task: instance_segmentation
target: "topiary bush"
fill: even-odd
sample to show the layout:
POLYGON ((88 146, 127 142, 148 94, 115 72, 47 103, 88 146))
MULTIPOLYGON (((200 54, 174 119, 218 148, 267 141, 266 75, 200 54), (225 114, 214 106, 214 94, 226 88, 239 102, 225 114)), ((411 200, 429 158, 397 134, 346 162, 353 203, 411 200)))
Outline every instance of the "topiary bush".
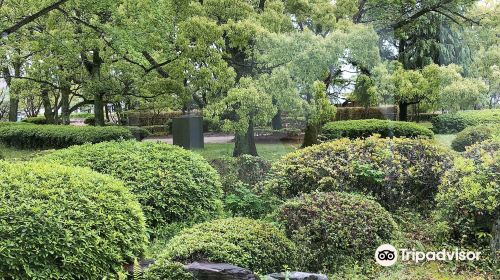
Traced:
POLYGON ((435 133, 444 134, 450 134, 457 133, 463 130, 467 127, 482 124, 487 124, 500 123, 500 109, 493 109, 489 110, 461 111, 454 114, 443 114, 436 117, 432 119, 433 129, 435 133))
POLYGON ((294 266, 295 258, 295 246, 283 233, 270 224, 255 220, 244 218, 231 218, 206 222, 184 230, 170 241, 159 259, 159 263, 152 266, 153 270, 161 270, 164 262, 174 261, 186 264, 196 261, 204 261, 224 263, 228 263, 262 273, 268 273, 280 271, 284 265, 294 266))
POLYGON ((465 128, 464 130, 458 133, 456 138, 452 142, 452 148, 456 151, 460 152, 464 152, 468 146, 470 146, 476 143, 482 142, 486 140, 491 139, 497 136, 500 136, 500 124, 496 125, 482 125, 465 128))
POLYGON ((40 158, 41 161, 50 161, 70 165, 88 167, 98 172, 111 175, 124 181, 137 197, 142 206, 146 216, 149 228, 158 231, 164 229, 166 234, 170 234, 168 227, 178 228, 178 223, 190 224, 220 217, 222 206, 221 200, 222 194, 219 177, 215 170, 199 155, 176 146, 165 144, 127 141, 93 144, 87 144, 57 151, 40 158))
POLYGON ((346 137, 351 139, 360 138, 365 138, 377 134, 381 135, 381 137, 407 137, 411 138, 422 137, 432 138, 434 134, 431 130, 427 128, 414 123, 384 120, 369 119, 371 120, 356 120, 331 122, 325 125, 322 130, 322 134, 323 138, 330 140, 342 138, 346 137))
POLYGON ((498 148, 500 143, 491 140, 482 143, 476 144, 468 148, 464 158, 457 158, 453 169, 449 170, 445 175, 440 186, 440 191, 436 198, 438 205, 437 211, 439 219, 447 225, 450 238, 459 244, 487 248, 491 240, 497 240, 496 249, 500 254, 500 153, 498 148), (493 230, 496 223, 497 229, 493 230))
POLYGON ((95 117, 96 116, 92 115, 87 117, 84 119, 84 124, 86 124, 90 126, 95 126, 96 120, 95 122, 95 117))
POLYGON ((398 228, 391 216, 380 204, 361 195, 336 192, 326 193, 305 194, 298 198, 287 201, 274 214, 276 221, 283 225, 287 236, 297 244, 300 255, 300 267, 308 271, 322 271, 337 272, 338 268, 357 262, 365 263, 373 258, 373 254, 379 245, 389 243, 398 233, 398 228))
POLYGON ((41 163, 15 164, 0 162, 0 265, 0 274, 2 279, 100 279, 113 276, 122 271, 122 265, 132 260, 143 253, 147 241, 143 213, 135 197, 116 179, 86 169, 41 163))
POLYGON ((30 117, 22 120, 22 122, 27 123, 41 125, 46 125, 47 123, 47 121, 45 117, 41 116, 39 117, 30 117))
POLYGON ((58 149, 86 143, 96 143, 115 140, 134 139, 131 133, 128 129, 121 127, 83 127, 73 126, 51 125, 16 125, 0 126, 0 141, 7 145, 22 149, 58 149))
POLYGON ((349 140, 344 138, 314 146, 294 152, 284 157, 273 165, 271 177, 266 184, 267 192, 282 199, 292 198, 303 193, 310 193, 316 191, 342 191, 363 193, 372 196, 385 207, 391 211, 403 207, 424 210, 431 208, 442 176, 447 169, 451 168, 453 161, 453 156, 447 149, 436 144, 432 140, 418 139, 396 138, 391 139, 385 138, 371 137, 366 139, 349 140))
POLYGON ((127 128, 132 134, 136 140, 141 141, 146 138, 150 136, 151 134, 147 129, 139 127, 133 126, 127 126, 124 128, 127 128))
POLYGON ((185 270, 183 265, 181 263, 168 261, 168 260, 163 259, 156 262, 155 265, 145 271, 143 278, 145 280, 196 280, 192 274, 185 270))

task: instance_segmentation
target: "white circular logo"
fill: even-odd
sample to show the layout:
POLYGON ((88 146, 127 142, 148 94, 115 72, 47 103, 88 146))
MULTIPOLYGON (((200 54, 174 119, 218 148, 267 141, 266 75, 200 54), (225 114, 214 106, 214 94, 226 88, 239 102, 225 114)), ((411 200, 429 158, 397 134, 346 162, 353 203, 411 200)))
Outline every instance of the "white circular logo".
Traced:
POLYGON ((378 264, 382 266, 386 267, 394 265, 397 261, 398 256, 397 251, 395 247, 389 244, 385 244, 378 247, 375 253, 375 259, 378 264))

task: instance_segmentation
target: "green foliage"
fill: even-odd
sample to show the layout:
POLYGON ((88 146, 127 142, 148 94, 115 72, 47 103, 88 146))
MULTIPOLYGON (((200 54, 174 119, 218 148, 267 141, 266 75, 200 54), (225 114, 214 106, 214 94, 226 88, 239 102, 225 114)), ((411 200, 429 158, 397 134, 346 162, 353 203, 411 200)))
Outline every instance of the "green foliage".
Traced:
POLYGON ((98 172, 111 175, 124 181, 138 199, 141 204, 147 220, 147 224, 151 230, 157 230, 159 234, 171 234, 167 228, 177 229, 176 223, 189 224, 200 222, 217 217, 221 214, 222 205, 220 199, 222 195, 219 177, 215 170, 199 155, 172 145, 131 141, 101 143, 93 145, 89 144, 72 147, 68 149, 56 151, 41 158, 40 161, 53 161, 63 164, 88 167, 98 172))
POLYGON ((120 181, 87 169, 40 163, 14 164, 0 162, 0 197, 2 201, 0 208, 0 272, 1 278, 12 279, 98 279, 115 276, 122 270, 122 265, 141 255, 147 243, 144 218, 139 204, 120 181))
POLYGON ((480 125, 466 128, 462 131, 458 133, 456 137, 452 143, 452 148, 456 151, 460 152, 464 152, 468 146, 491 139, 497 136, 500 136, 500 124, 495 125, 480 125))
POLYGON ((95 126, 95 117, 93 116, 89 116, 84 119, 84 124, 90 125, 91 126, 95 126))
POLYGON ((349 140, 345 138, 310 147, 287 155, 273 165, 271 178, 266 187, 269 193, 283 199, 294 197, 302 193, 310 193, 316 191, 342 191, 363 193, 372 196, 387 209, 392 210, 402 207, 426 210, 432 208, 435 195, 442 176, 447 169, 451 167, 453 155, 447 149, 435 144, 430 140, 423 139, 387 138, 370 137, 366 139, 349 140))
POLYGON ((10 146, 23 149, 53 149, 64 148, 76 145, 80 145, 86 143, 96 143, 115 140, 125 140, 134 138, 128 129, 120 127, 88 127, 49 125, 34 125, 28 124, 26 125, 18 125, 0 126, 0 141, 10 146))
POLYGON ((404 122, 370 119, 372 120, 361 120, 341 121, 331 122, 325 125, 322 130, 322 133, 325 138, 329 140, 346 137, 351 139, 358 138, 365 138, 377 134, 381 135, 383 137, 405 137, 414 138, 421 137, 432 138, 434 134, 430 129, 411 122, 404 122))
POLYGON ((184 230, 170 241, 159 259, 159 264, 153 265, 153 269, 160 269, 155 267, 160 266, 167 261, 177 261, 183 263, 188 263, 196 261, 203 261, 228 263, 262 273, 269 273, 280 271, 284 265, 294 266, 295 256, 295 245, 286 238, 284 234, 270 224, 245 218, 231 218, 206 222, 184 230))
POLYGON ((156 261, 156 263, 145 271, 143 276, 144 280, 195 280, 192 274, 186 271, 181 263, 176 262, 172 262, 165 259, 161 259, 156 261))
POLYGON ((130 131, 136 140, 141 141, 147 137, 151 135, 151 133, 146 128, 133 126, 126 126, 125 128, 129 130, 131 130, 130 131))
MULTIPOLYGON (((465 158, 457 158, 453 169, 449 170, 445 175, 440 186, 440 191, 436 198, 438 204, 437 213, 440 221, 447 225, 449 237, 458 244, 477 246, 483 248, 487 248, 494 233, 492 228, 500 212, 500 172, 500 154, 498 150, 500 143, 491 140, 468 147, 465 158)), ((497 238, 500 236, 500 232, 496 232, 497 238)))
POLYGON ((432 120, 433 128, 434 132, 442 134, 448 134, 455 133, 459 132, 463 130, 467 127, 482 124, 496 123, 500 123, 500 110, 496 109, 491 110, 484 110, 464 111, 458 112, 454 114, 444 114, 436 117, 432 120))
POLYGON ((30 117, 23 120, 21 121, 23 122, 33 124, 42 125, 46 125, 47 123, 47 121, 45 117, 41 117, 42 116, 38 117, 30 117))
POLYGON ((361 195, 336 192, 322 193, 307 194, 285 202, 277 211, 274 216, 277 221, 284 226, 287 236, 297 244, 300 252, 299 267, 309 271, 324 271, 335 272, 344 265, 360 262, 364 264, 373 259, 373 253, 379 245, 391 242, 398 233, 398 228, 391 216, 380 204, 361 195))

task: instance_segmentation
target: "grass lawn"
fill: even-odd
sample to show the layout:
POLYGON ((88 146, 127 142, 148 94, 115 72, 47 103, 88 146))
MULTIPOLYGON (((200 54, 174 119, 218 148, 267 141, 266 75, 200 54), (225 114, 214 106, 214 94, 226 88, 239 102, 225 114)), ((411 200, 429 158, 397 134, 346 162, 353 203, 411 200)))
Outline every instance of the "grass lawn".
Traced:
POLYGON ((6 160, 27 160, 31 158, 37 153, 40 151, 28 150, 22 150, 9 147, 6 146, 2 144, 0 144, 0 158, 2 158, 6 160))
MULTIPOLYGON (((274 161, 280 158, 284 155, 294 151, 300 146, 297 144, 290 144, 276 143, 274 144, 257 144, 257 149, 259 156, 271 161, 274 161)), ((232 156, 233 151, 234 147, 234 143, 225 143, 223 144, 205 144, 205 149, 199 149, 193 151, 200 154, 208 160, 211 160, 225 156, 232 156)))

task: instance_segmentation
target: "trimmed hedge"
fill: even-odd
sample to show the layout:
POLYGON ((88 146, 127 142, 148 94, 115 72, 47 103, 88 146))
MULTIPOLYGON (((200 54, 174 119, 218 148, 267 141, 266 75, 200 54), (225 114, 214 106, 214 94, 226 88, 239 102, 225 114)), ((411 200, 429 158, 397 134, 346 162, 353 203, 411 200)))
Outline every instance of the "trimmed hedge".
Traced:
POLYGON ((129 126, 125 126, 132 134, 136 140, 141 141, 146 138, 150 136, 152 134, 146 129, 141 127, 129 126))
POLYGON ((151 267, 156 270, 161 269, 163 261, 174 261, 186 264, 196 261, 204 261, 233 264, 260 273, 269 273, 281 271, 284 265, 294 266, 295 260, 295 246, 283 233, 270 224, 245 218, 230 218, 206 222, 185 230, 170 240, 165 250, 159 258, 159 263, 151 267))
POLYGON ((295 199, 285 202, 274 215, 277 221, 284 226, 286 235, 297 244, 300 252, 300 268, 310 271, 322 271, 337 272, 338 268, 358 262, 365 263, 373 258, 373 253, 379 245, 389 243, 398 234, 398 228, 391 216, 380 204, 361 195, 336 192, 324 193, 307 194, 295 199))
POLYGON ((457 133, 463 130, 467 127, 481 124, 485 124, 500 123, 500 109, 493 109, 491 110, 486 110, 464 111, 459 112, 455 114, 444 114, 436 117, 432 119, 433 128, 434 132, 441 134, 450 134, 457 133))
POLYGON ((440 191, 436 199, 438 203, 437 213, 441 221, 447 225, 449 237, 460 245, 471 245, 475 247, 488 248, 490 239, 481 236, 493 235, 491 239, 496 238, 496 249, 500 254, 500 149, 500 143, 490 140, 469 147, 465 154, 466 158, 457 158, 453 169, 446 173, 440 186, 440 191), (497 227, 496 233, 492 230, 496 222, 497 227))
POLYGON ((39 117, 30 117, 22 120, 22 122, 33 124, 42 125, 46 125, 47 123, 47 121, 45 117, 41 116, 39 117))
POLYGON ((69 147, 75 145, 80 145, 86 143, 96 143, 115 140, 133 139, 131 132, 128 129, 120 127, 88 127, 49 125, 35 125, 27 124, 25 125, 16 125, 0 126, 0 142, 17 148, 26 149, 56 149, 69 147))
POLYGON ((480 142, 491 139, 497 136, 500 136, 500 124, 495 125, 482 125, 470 127, 465 128, 464 130, 458 133, 456 138, 452 142, 452 148, 456 151, 461 152, 465 151, 467 147, 480 142))
POLYGON ((271 178, 266 185, 268 193, 282 199, 288 199, 304 193, 310 193, 316 191, 342 191, 363 193, 372 196, 387 209, 393 210, 401 207, 428 210, 432 205, 442 176, 453 164, 453 156, 448 149, 435 144, 432 140, 400 138, 385 138, 371 137, 366 139, 349 140, 345 138, 317 145, 291 153, 284 157, 273 165, 271 178))
POLYGON ((122 265, 143 254, 147 241, 144 218, 139 204, 119 180, 85 169, 40 163, 16 164, 0 163, 0 249, 0 274, 2 279, 101 279, 114 276, 122 270, 122 265))
POLYGON ((148 225, 150 229, 164 229, 166 234, 172 234, 166 226, 173 226, 175 230, 178 224, 190 224, 220 217, 222 206, 221 200, 222 194, 219 176, 215 170, 199 155, 176 146, 166 144, 129 141, 120 142, 109 142, 92 145, 88 144, 57 151, 40 158, 41 161, 50 161, 70 165, 88 167, 98 172, 111 175, 124 181, 127 185, 138 198, 146 215, 148 225))
POLYGON ((365 138, 379 133, 383 137, 410 137, 408 138, 425 137, 432 138, 434 134, 431 130, 415 123, 372 119, 370 120, 360 120, 342 121, 330 122, 323 127, 322 132, 323 137, 329 140, 337 139, 346 137, 351 139, 358 138, 365 138))
POLYGON ((390 106, 370 107, 369 106, 367 114, 365 107, 338 107, 337 110, 335 120, 341 121, 348 120, 374 119, 387 120, 397 120, 399 115, 399 107, 394 105, 390 106))
POLYGON ((192 274, 185 270, 183 265, 181 263, 168 261, 168 260, 163 259, 157 261, 153 266, 149 268, 145 271, 143 277, 138 279, 151 280, 197 280, 192 274))

